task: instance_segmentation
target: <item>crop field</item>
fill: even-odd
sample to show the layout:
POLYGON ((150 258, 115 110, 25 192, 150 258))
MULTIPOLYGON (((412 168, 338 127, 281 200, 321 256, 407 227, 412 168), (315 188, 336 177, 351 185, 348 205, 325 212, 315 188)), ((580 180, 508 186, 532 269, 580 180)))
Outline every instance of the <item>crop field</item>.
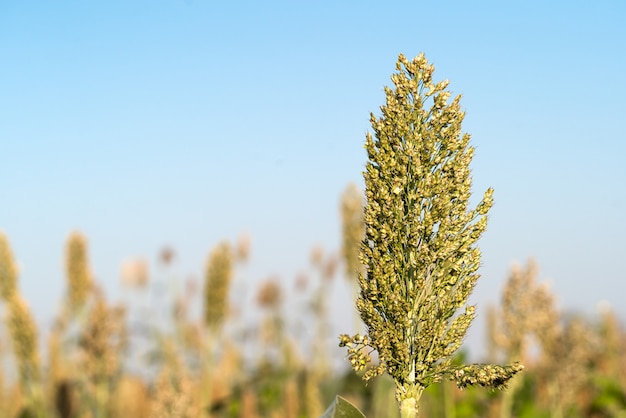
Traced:
MULTIPOLYGON (((190 284, 179 292, 166 289, 155 303, 155 285, 143 262, 128 263, 121 269, 128 302, 118 305, 110 303, 90 273, 88 239, 79 233, 70 234, 65 248, 67 285, 62 309, 52 330, 38 330, 19 289, 19 280, 8 236, 0 235, 0 286, 4 316, 2 332, 3 368, 0 383, 0 417, 281 417, 292 418, 320 416, 338 393, 356 405, 369 417, 399 417, 393 380, 384 374, 365 384, 355 372, 336 366, 338 358, 330 358, 328 345, 339 341, 337 336, 327 334, 330 322, 326 292, 332 277, 340 276, 355 281, 348 266, 354 267, 350 247, 359 240, 358 223, 349 224, 351 213, 361 207, 353 186, 343 195, 344 243, 342 254, 326 254, 319 248, 311 251, 310 275, 299 278, 290 290, 277 280, 269 279, 253 290, 256 316, 253 321, 242 318, 228 300, 251 249, 251 238, 243 236, 236 244, 222 243, 209 254, 201 286, 190 284), (306 318, 308 336, 303 336, 296 317, 284 309, 285 298, 298 298, 301 318, 306 318)), ((512 269, 505 283, 500 304, 488 309, 488 361, 521 361, 526 368, 509 382, 507 390, 461 389, 446 381, 428 388, 421 399, 420 417, 626 417, 626 333, 608 305, 593 318, 561 313, 549 288, 538 280, 538 266, 532 261, 512 269)), ((170 248, 158 255, 164 270, 176 255, 170 248)), ((462 350, 454 356, 454 362, 462 362, 466 353, 462 350)), ((355 328, 363 326, 355 315, 355 328)))
POLYGON ((516 2, 506 5, 476 2, 216 2, 181 0, 162 2, 0 2, 0 191, 0 418, 626 418, 626 276, 623 269, 626 133, 624 126, 626 2, 516 2))

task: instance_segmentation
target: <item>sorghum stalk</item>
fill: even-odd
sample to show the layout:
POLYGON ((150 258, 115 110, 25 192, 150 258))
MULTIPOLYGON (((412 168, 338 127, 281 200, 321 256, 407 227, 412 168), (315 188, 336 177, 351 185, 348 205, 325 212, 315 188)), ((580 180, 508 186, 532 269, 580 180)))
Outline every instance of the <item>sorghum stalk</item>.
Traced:
POLYGON ((451 356, 459 348, 475 314, 475 307, 466 304, 479 276, 476 272, 480 264, 480 251, 475 245, 487 226, 487 213, 491 207, 493 190, 488 189, 475 209, 469 209, 471 179, 469 166, 475 150, 469 145, 470 136, 460 130, 464 116, 458 96, 451 101, 447 80, 434 84, 432 77, 434 68, 422 54, 410 61, 400 54, 392 80, 395 88, 385 88, 386 104, 381 107, 382 117, 370 116, 374 135, 367 134, 365 147, 369 158, 364 171, 366 203, 364 216, 366 235, 361 245, 360 259, 368 272, 359 276, 360 294, 356 305, 366 326, 368 335, 342 336, 340 345, 348 347, 348 356, 355 370, 363 369, 370 358, 362 349, 369 346, 378 352, 380 364, 364 373, 366 380, 386 371, 396 382, 396 397, 403 418, 417 417, 419 400, 425 388, 446 378, 455 382, 460 387, 476 384, 500 388, 523 367, 517 364, 504 367, 492 365, 453 366, 451 356))

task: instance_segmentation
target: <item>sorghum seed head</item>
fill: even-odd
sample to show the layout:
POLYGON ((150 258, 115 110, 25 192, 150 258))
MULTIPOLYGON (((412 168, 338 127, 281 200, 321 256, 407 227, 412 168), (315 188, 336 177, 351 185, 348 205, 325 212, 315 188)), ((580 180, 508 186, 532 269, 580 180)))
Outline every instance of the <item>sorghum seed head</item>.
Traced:
POLYGON ((233 254, 230 245, 226 242, 221 242, 210 254, 207 263, 205 276, 204 295, 204 319, 205 325, 214 330, 220 327, 226 315, 228 304, 228 296, 233 274, 233 254))
POLYGON ((78 309, 83 306, 92 287, 92 279, 88 259, 86 238, 80 232, 73 232, 68 239, 66 247, 66 269, 68 288, 68 298, 71 309, 78 309))

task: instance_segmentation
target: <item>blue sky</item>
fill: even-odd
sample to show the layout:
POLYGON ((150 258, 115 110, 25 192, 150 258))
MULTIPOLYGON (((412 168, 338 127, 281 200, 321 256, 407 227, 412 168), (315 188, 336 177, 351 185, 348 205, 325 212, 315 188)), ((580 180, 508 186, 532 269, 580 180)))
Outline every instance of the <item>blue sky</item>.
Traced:
POLYGON ((63 289, 63 245, 69 232, 78 228, 89 237, 93 271, 113 296, 118 290, 120 262, 138 255, 154 260, 159 249, 168 244, 177 250, 179 275, 200 277, 208 251, 223 238, 234 239, 244 230, 252 234, 253 256, 246 274, 255 281, 277 273, 286 283, 309 265, 309 249, 318 243, 330 250, 339 248, 339 196, 349 182, 360 183, 365 160, 363 143, 370 111, 378 112, 399 52, 411 57, 423 51, 436 67, 436 79, 450 78, 452 92, 463 94, 462 104, 467 112, 464 129, 471 134, 476 153, 473 164, 474 189, 478 195, 490 185, 496 190, 489 228, 480 244, 483 251, 483 276, 472 299, 481 307, 496 300, 511 263, 535 257, 564 308, 593 312, 598 301, 607 300, 624 316, 623 297, 626 292, 626 272, 621 263, 625 250, 626 112, 626 6, 622 1, 514 2, 264 2, 155 1, 59 2, 0 0, 0 227, 8 236, 21 269, 21 288, 42 323, 46 323, 57 308, 63 289))

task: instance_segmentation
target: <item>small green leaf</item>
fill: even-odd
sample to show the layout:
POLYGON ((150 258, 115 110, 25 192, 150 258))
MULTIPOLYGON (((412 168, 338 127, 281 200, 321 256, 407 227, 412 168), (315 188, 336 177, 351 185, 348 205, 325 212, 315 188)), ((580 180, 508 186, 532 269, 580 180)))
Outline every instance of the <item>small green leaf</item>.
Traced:
POLYGON ((334 401, 320 418, 365 418, 365 415, 355 406, 344 398, 340 396, 336 396, 334 401))

